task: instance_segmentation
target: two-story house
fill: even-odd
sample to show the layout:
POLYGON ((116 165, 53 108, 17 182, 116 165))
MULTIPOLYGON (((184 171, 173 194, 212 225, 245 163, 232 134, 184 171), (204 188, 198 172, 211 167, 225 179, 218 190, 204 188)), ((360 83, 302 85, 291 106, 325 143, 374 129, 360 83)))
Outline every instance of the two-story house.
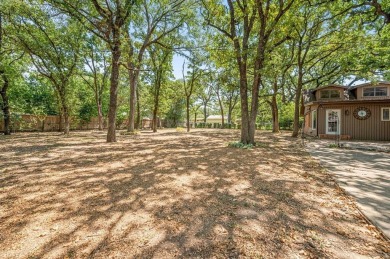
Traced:
POLYGON ((377 140, 390 141, 390 82, 377 82, 376 84, 370 83, 366 83, 349 87, 338 85, 329 85, 305 91, 304 96, 304 114, 305 118, 304 133, 322 138, 334 138, 338 136, 342 139, 377 140))

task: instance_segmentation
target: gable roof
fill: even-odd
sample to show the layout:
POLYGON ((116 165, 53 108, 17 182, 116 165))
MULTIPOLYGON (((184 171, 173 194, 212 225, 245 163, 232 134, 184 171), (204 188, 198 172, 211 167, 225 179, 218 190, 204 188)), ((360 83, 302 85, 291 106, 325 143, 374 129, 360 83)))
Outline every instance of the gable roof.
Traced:
POLYGON ((332 84, 328 85, 322 86, 312 89, 310 89, 314 92, 318 90, 319 90, 330 87, 334 87, 339 88, 346 89, 350 88, 347 86, 339 85, 335 84, 332 84))

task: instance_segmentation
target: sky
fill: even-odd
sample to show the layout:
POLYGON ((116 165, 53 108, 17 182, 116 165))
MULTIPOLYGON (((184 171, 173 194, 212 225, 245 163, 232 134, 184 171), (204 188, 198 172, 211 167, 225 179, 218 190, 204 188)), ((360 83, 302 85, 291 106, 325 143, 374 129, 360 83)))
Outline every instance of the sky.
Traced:
MULTIPOLYGON (((181 79, 183 77, 182 74, 182 69, 183 63, 185 59, 185 58, 177 54, 174 54, 172 63, 173 67, 173 73, 176 79, 181 79)), ((185 71, 186 73, 186 70, 185 71)))

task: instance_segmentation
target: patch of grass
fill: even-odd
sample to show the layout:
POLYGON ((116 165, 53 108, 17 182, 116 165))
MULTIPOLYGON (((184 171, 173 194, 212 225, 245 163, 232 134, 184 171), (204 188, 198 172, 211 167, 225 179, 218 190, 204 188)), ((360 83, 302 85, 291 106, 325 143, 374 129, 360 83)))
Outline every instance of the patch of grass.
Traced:
POLYGON ((177 132, 182 133, 186 132, 186 129, 182 127, 177 127, 176 130, 177 132))
POLYGON ((245 149, 251 149, 255 146, 251 144, 245 144, 241 142, 230 142, 229 144, 228 142, 228 147, 231 147, 245 149))
POLYGON ((333 144, 329 144, 328 147, 331 148, 336 148, 340 147, 336 144, 332 143, 333 144))

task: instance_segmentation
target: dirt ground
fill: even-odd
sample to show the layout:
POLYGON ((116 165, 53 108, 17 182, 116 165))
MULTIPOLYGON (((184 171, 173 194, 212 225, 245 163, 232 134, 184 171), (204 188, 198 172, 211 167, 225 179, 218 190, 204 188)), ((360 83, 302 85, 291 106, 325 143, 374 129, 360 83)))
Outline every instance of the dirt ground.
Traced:
POLYGON ((234 130, 195 130, 190 134, 171 130, 164 130, 156 134, 144 132, 135 136, 119 136, 117 143, 105 144, 105 133, 96 131, 72 132, 69 138, 55 133, 19 133, 10 137, 0 136, 0 258, 389 258, 390 243, 384 240, 376 228, 366 222, 357 209, 353 200, 345 195, 332 178, 300 146, 298 141, 290 138, 288 134, 257 133, 257 146, 250 150, 227 147, 227 143, 238 139, 239 132, 234 130))

